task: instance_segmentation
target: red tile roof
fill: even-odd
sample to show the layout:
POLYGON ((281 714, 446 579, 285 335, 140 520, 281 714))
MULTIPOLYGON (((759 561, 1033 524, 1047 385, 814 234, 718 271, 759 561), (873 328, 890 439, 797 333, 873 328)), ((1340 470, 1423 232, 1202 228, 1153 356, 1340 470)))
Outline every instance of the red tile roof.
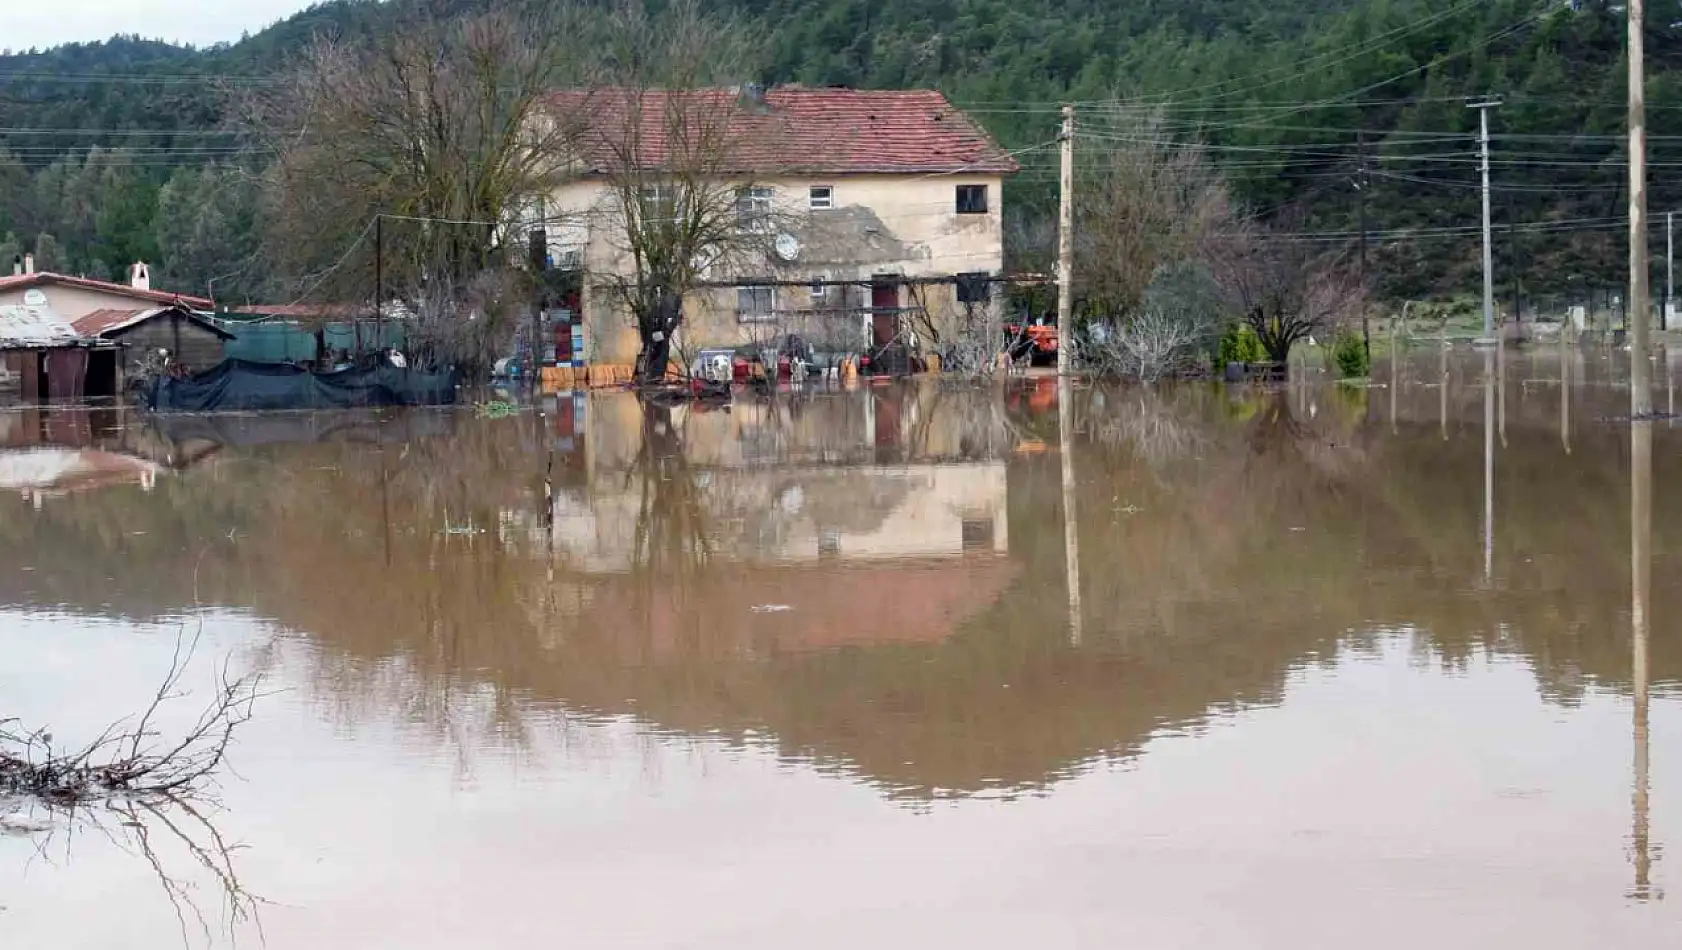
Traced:
POLYGON ((0 276, 0 291, 17 290, 52 284, 104 292, 162 304, 177 303, 195 309, 208 310, 213 306, 212 301, 208 299, 154 290, 141 290, 125 284, 46 272, 37 272, 32 274, 0 276))
POLYGON ((715 165, 718 172, 795 173, 827 175, 925 173, 1009 175, 1020 167, 975 123, 934 90, 872 91, 784 86, 766 91, 764 107, 749 106, 737 90, 719 88, 683 92, 619 89, 556 92, 550 99, 563 122, 576 122, 583 131, 585 158, 592 172, 602 173, 626 160, 634 150, 640 165, 657 168, 685 150, 679 139, 689 141, 696 157, 683 163, 715 165))

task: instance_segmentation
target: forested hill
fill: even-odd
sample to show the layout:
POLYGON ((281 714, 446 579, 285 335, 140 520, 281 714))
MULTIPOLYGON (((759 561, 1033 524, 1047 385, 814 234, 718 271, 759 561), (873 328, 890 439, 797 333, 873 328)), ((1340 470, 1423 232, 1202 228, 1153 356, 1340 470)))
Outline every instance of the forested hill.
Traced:
MULTIPOLYGON (((1312 242, 1353 247, 1358 195, 1365 194, 1372 258, 1386 295, 1413 296, 1469 289, 1477 260, 1476 113, 1464 107, 1466 96, 1499 95, 1505 102, 1493 115, 1499 266, 1538 294, 1617 284, 1625 203, 1623 13, 1599 0, 1067 0, 717 0, 712 6, 760 23, 769 36, 764 80, 877 87, 938 86, 1014 149, 1044 143, 1054 137, 1058 102, 1073 101, 1080 108, 1080 150, 1096 155, 1132 142, 1140 112, 1162 109, 1161 128, 1183 142, 1203 141, 1249 207, 1262 217, 1288 215, 1312 242)), ((226 187, 201 167, 236 160, 233 141, 217 129, 222 87, 265 81, 317 32, 353 37, 399 29, 408 1, 343 0, 316 7, 233 44, 196 51, 128 37, 0 58, 0 234, 31 247, 45 234, 60 266, 110 274, 137 256, 164 261, 163 272, 200 287, 216 265, 214 244, 183 249, 165 218, 194 203, 221 201, 226 187)), ((1682 32, 1669 25, 1678 9, 1649 9, 1649 100, 1655 213, 1682 203, 1682 32)), ((1023 156, 1027 170, 1012 187, 1011 214, 1038 214, 1051 194, 1052 155, 1044 150, 1023 156)), ((445 0, 465 10, 494 0, 445 0)))

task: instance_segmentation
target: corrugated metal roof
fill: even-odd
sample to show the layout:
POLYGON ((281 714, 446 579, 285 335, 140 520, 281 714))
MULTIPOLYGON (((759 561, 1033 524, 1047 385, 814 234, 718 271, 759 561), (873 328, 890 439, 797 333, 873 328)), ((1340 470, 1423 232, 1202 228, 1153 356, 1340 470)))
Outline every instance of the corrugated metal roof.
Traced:
POLYGON ((73 322, 73 327, 82 336, 93 337, 142 322, 155 314, 163 312, 163 307, 134 310, 102 309, 92 311, 73 322))
POLYGON ((56 346, 73 344, 81 339, 74 327, 49 307, 37 305, 0 305, 0 348, 56 346))

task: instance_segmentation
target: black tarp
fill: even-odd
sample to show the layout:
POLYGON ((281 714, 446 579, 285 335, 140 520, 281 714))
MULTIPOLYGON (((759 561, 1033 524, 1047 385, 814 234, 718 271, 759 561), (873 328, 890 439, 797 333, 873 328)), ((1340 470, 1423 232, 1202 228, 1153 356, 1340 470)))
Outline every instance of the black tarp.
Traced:
POLYGON ((426 372, 382 363, 319 374, 293 364, 249 362, 230 358, 211 369, 188 378, 159 377, 151 381, 146 400, 148 407, 159 412, 199 412, 321 409, 390 406, 452 405, 456 400, 457 375, 453 372, 426 372))

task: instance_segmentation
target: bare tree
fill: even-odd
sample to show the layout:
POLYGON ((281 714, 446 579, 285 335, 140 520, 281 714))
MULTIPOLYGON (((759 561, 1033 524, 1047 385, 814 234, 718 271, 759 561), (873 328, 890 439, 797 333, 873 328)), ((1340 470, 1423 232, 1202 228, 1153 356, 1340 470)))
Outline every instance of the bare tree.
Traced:
POLYGON ((1078 148, 1075 261, 1077 305, 1089 320, 1119 321, 1140 311, 1147 289, 1159 273, 1191 261, 1206 260, 1216 240, 1237 230, 1238 222, 1226 183, 1197 143, 1177 140, 1167 130, 1160 112, 1124 103, 1082 120, 1090 138, 1078 148))
POLYGON ((281 81, 240 95, 235 111, 258 150, 275 155, 266 175, 270 243, 280 271, 289 276, 295 293, 338 301, 371 301, 375 266, 374 220, 386 216, 380 258, 388 298, 401 297, 413 312, 461 299, 481 273, 508 267, 514 254, 507 227, 530 200, 553 189, 569 168, 559 160, 572 130, 544 107, 554 89, 577 82, 589 67, 576 49, 582 20, 574 7, 564 4, 525 5, 520 14, 499 10, 456 19, 425 7, 395 31, 364 42, 318 39, 281 81))
POLYGON ((0 719, 0 832, 47 835, 37 846, 44 853, 60 828, 92 830, 138 854, 151 868, 175 910, 186 945, 188 914, 192 914, 209 940, 210 926, 191 886, 174 870, 171 851, 185 856, 189 874, 210 877, 221 893, 226 926, 254 920, 261 900, 246 890, 238 877, 230 847, 209 815, 220 807, 215 787, 237 730, 250 720, 259 689, 258 676, 234 676, 226 662, 219 668, 216 689, 192 723, 179 732, 165 735, 157 724, 166 707, 186 697, 181 685, 198 648, 200 632, 178 632, 170 667, 148 705, 138 715, 114 722, 86 744, 64 747, 49 728, 24 728, 16 719, 0 719))
POLYGON ((624 266, 605 268, 591 277, 626 311, 639 332, 641 379, 651 384, 664 378, 674 336, 683 321, 685 295, 712 280, 722 280, 746 260, 761 264, 774 236, 777 210, 753 182, 763 165, 747 151, 753 133, 771 122, 752 85, 736 87, 753 69, 759 48, 754 31, 733 20, 704 12, 697 0, 677 0, 655 15, 639 0, 626 0, 609 15, 600 45, 606 60, 601 85, 553 97, 555 111, 580 130, 576 144, 581 173, 607 184, 604 206, 588 210, 605 228, 624 266))
POLYGON ((1227 240, 1218 255, 1217 280, 1232 306, 1254 331, 1271 359, 1286 364, 1294 344, 1315 335, 1327 335, 1359 314, 1365 300, 1365 288, 1351 267, 1338 255, 1323 253, 1309 242, 1293 238, 1288 232, 1272 233, 1255 228, 1227 240))

